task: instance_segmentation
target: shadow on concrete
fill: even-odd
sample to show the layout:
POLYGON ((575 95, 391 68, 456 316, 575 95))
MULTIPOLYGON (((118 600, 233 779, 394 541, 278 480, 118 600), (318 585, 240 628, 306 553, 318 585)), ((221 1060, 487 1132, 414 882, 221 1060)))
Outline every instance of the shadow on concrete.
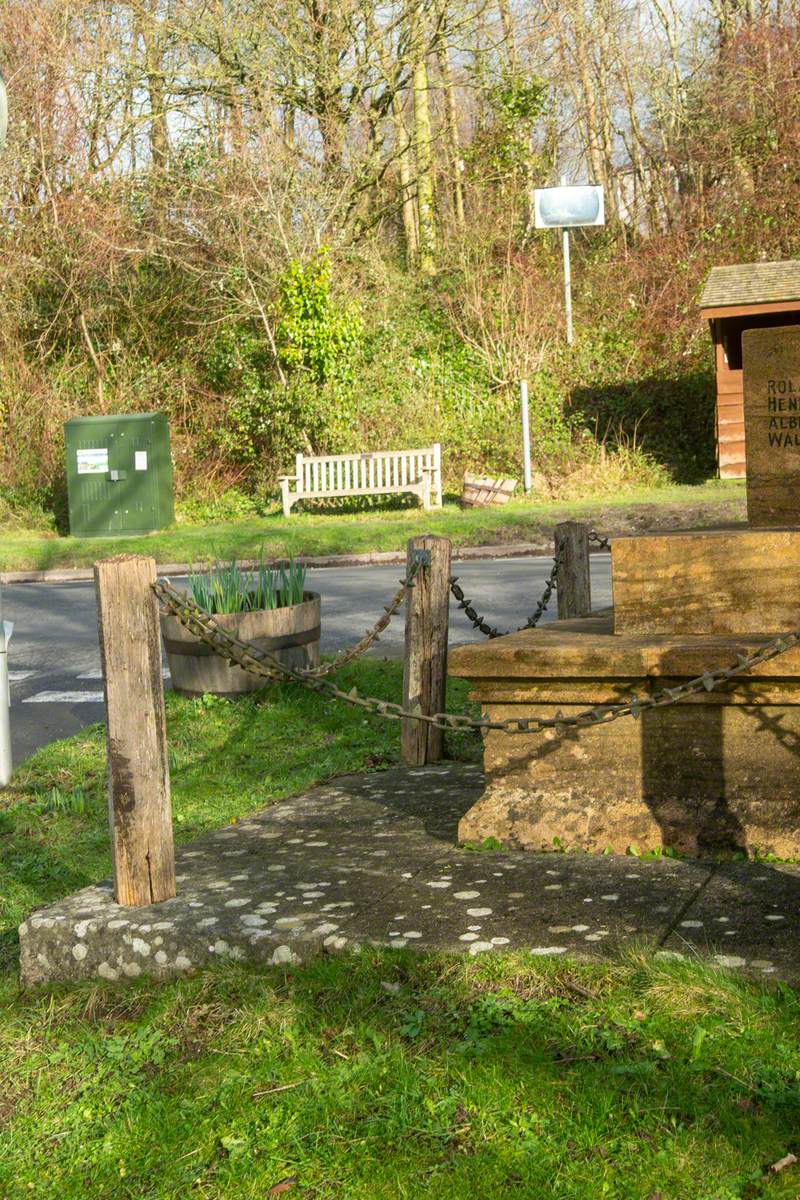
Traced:
MULTIPOLYGON (((398 767, 381 773, 380 779, 383 786, 377 802, 398 815, 418 820, 429 837, 454 847, 458 846, 458 825, 461 818, 481 796, 484 786, 482 769, 475 764, 444 763, 419 769, 420 788, 408 789, 409 777, 414 777, 414 769, 398 767)), ((356 782, 359 777, 351 776, 349 782, 356 782)))

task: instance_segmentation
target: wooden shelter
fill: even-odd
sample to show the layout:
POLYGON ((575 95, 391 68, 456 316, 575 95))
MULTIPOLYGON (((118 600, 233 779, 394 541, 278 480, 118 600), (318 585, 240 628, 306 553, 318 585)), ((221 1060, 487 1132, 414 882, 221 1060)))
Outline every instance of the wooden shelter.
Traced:
POLYGON ((717 455, 720 478, 744 477, 746 471, 746 457, 743 408, 742 332, 752 328, 800 324, 800 261, 765 262, 719 267, 711 269, 700 302, 701 312, 708 319, 715 351, 717 455))

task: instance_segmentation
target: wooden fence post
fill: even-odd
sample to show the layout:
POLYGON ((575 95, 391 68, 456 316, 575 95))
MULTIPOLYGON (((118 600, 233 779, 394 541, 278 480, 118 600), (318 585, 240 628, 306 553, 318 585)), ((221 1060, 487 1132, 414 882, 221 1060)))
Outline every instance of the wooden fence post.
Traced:
MULTIPOLYGON (((417 551, 430 556, 430 564, 419 571, 406 601, 406 618, 403 702, 405 709, 419 704, 422 713, 430 715, 445 711, 449 620, 449 588, 451 545, 450 539, 427 535, 408 540, 407 568, 409 571, 417 551)), ((444 753, 444 732, 426 723, 405 718, 402 722, 401 740, 402 762, 407 765, 422 765, 440 760, 444 753)))
POLYGON ((591 610, 591 599, 588 526, 574 521, 569 521, 555 526, 555 553, 560 545, 564 544, 564 551, 557 577, 558 619, 588 616, 591 610))
POLYGON ((175 870, 159 622, 157 601, 150 585, 157 578, 154 558, 123 555, 96 564, 94 569, 106 705, 109 790, 109 810, 116 900, 119 905, 142 906, 165 900, 176 894, 175 870))

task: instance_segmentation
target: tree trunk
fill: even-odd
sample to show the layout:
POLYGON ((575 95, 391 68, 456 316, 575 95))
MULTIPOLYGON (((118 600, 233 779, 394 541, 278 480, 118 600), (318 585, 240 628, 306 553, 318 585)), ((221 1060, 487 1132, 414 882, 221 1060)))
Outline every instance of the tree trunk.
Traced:
POLYGON ((145 56, 145 75, 150 115, 149 135, 152 163, 159 168, 163 167, 168 160, 170 148, 165 97, 166 92, 158 13, 158 0, 151 0, 141 30, 145 56))
POLYGON ((517 74, 519 69, 519 63, 509 0, 498 0, 498 6, 503 32, 503 37, 506 47, 509 66, 512 74, 517 74))
POLYGON ((435 270, 435 257, 436 243, 434 213, 434 197, 429 88, 426 55, 427 40, 423 36, 421 5, 415 2, 413 11, 412 32, 412 53, 414 57, 412 83, 414 106, 414 148, 416 163, 416 183, 419 236, 419 268, 425 274, 433 274, 435 270))
POLYGON ((403 113, 402 98, 395 92, 392 104, 397 140, 397 152, 401 193, 402 216, 407 266, 417 265, 419 250, 419 235, 415 202, 413 172, 411 158, 411 144, 403 113))
POLYGON ((465 222, 464 197, 462 174, 464 166, 461 153, 454 88, 450 68, 448 47, 446 41, 440 41, 437 47, 437 54, 440 72, 445 95, 445 115, 448 144, 448 155, 452 176, 452 184, 453 206, 456 223, 459 229, 463 228, 465 222))
POLYGON ((574 9, 575 15, 575 57, 584 103, 584 115, 587 144, 586 148, 593 182, 602 186, 606 185, 604 157, 602 151, 602 133, 593 82, 590 69, 588 32, 583 0, 576 0, 574 9))

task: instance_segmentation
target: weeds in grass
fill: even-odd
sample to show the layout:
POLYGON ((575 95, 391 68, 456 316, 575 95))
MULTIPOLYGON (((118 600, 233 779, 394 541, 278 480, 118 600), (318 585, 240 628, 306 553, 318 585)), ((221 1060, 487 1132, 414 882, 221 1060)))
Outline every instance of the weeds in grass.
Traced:
POLYGON ((62 814, 85 815, 89 810, 91 802, 83 788, 78 787, 66 792, 54 785, 45 793, 32 802, 31 806, 36 812, 51 814, 62 814))

